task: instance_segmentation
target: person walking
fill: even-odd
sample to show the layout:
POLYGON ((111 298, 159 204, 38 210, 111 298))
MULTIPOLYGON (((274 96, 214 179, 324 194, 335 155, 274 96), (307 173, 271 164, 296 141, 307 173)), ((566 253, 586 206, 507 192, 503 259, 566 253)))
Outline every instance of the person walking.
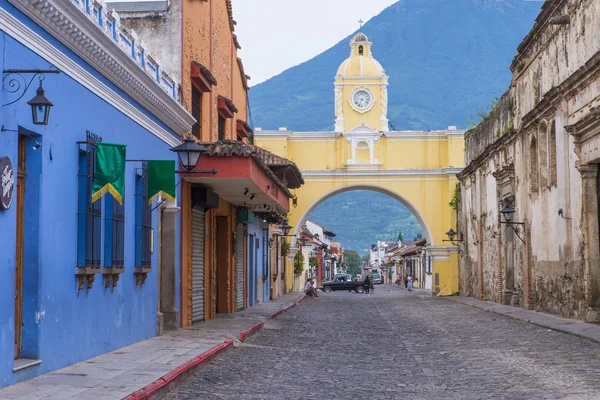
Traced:
POLYGON ((407 285, 408 291, 412 291, 413 285, 413 279, 412 275, 409 274, 407 278, 407 285))
POLYGON ((369 293, 371 286, 371 280, 369 275, 367 275, 364 281, 363 285, 365 292, 365 293, 369 293))

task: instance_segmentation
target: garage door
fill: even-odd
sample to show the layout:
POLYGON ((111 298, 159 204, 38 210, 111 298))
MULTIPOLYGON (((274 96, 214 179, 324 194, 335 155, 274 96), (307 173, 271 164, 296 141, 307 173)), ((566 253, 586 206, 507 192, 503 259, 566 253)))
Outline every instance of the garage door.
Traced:
POLYGON ((244 243, 245 239, 244 234, 244 225, 238 223, 236 233, 236 295, 237 309, 238 311, 244 309, 244 243))
POLYGON ((205 212, 203 208, 192 208, 192 321, 197 322, 205 319, 204 308, 204 273, 205 269, 204 265, 205 247, 205 212))

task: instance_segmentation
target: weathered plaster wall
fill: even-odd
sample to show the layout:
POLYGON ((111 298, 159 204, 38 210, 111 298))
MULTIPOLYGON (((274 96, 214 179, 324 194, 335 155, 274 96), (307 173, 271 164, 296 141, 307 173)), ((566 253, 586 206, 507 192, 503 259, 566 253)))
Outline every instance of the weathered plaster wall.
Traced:
POLYGON ((600 90, 593 77, 600 68, 595 60, 600 49, 600 30, 596 21, 600 21, 600 4, 594 0, 546 2, 534 27, 521 46, 513 64, 513 85, 500 100, 497 106, 481 124, 467 133, 465 157, 467 168, 460 174, 462 195, 459 213, 459 225, 465 234, 464 252, 461 258, 461 293, 552 312, 575 318, 587 318, 590 272, 586 267, 586 257, 584 224, 592 217, 597 225, 597 216, 585 213, 582 198, 582 176, 576 167, 581 163, 576 154, 576 143, 565 127, 589 115, 591 106, 597 105, 600 90), (526 244, 504 226, 500 227, 498 212, 503 206, 503 199, 509 199, 516 211, 512 220, 527 223, 516 230, 526 244), (548 25, 549 16, 570 14, 569 25, 548 25), (559 209, 563 209, 563 218, 558 213, 559 209))
POLYGON ((167 12, 127 12, 118 10, 119 4, 109 3, 107 8, 111 9, 116 6, 119 13, 121 23, 128 28, 136 32, 148 54, 160 60, 162 69, 173 76, 176 83, 181 83, 181 70, 182 48, 181 36, 182 24, 182 0, 169 0, 167 12))

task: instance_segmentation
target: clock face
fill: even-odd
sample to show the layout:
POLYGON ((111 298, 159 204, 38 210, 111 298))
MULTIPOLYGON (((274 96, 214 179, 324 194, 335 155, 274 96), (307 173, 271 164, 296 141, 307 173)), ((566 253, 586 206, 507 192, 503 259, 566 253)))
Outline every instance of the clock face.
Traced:
POLYGON ((354 106, 358 108, 359 109, 364 109, 368 108, 371 103, 371 96, 367 91, 363 90, 358 90, 354 95, 352 99, 354 106))

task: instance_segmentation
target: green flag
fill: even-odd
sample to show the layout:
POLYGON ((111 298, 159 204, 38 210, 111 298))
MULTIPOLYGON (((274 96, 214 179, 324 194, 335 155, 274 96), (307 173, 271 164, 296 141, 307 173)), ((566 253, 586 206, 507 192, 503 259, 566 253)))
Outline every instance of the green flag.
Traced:
POLYGON ((110 193, 118 203, 122 205, 123 198, 125 191, 125 175, 126 153, 126 145, 98 142, 96 145, 96 165, 92 190, 92 203, 101 198, 105 193, 110 193))
POLYGON ((149 204, 156 200, 159 196, 175 204, 176 203, 175 174, 176 165, 174 160, 152 160, 147 162, 148 170, 148 190, 149 204))

